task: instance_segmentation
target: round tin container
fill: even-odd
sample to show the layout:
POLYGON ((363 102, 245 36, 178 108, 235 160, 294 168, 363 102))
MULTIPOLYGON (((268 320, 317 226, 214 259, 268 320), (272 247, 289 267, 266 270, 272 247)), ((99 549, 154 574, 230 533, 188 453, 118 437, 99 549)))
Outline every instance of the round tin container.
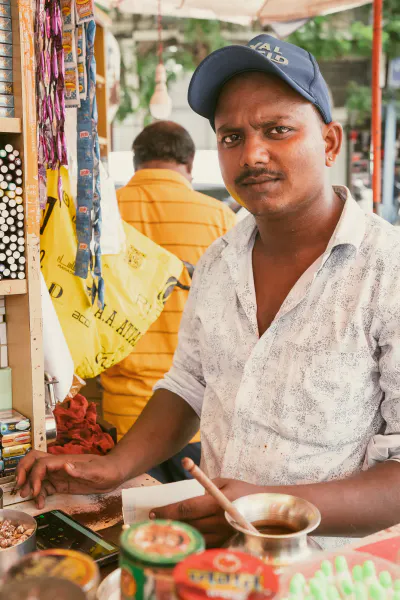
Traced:
POLYGON ((205 551, 198 555, 189 557, 176 567, 173 574, 177 596, 180 600, 198 600, 210 598, 214 600, 265 600, 274 596, 279 588, 278 579, 272 567, 267 565, 257 558, 241 552, 222 549, 205 551))
POLYGON ((16 564, 24 556, 35 551, 36 549, 36 536, 37 524, 34 518, 22 511, 4 509, 0 511, 0 522, 7 520, 11 521, 12 524, 24 525, 27 529, 33 529, 33 532, 28 539, 14 546, 0 550, 0 577, 6 574, 9 568, 16 564))
POLYGON ((150 520, 134 524, 122 534, 121 541, 120 561, 121 573, 121 600, 157 600, 168 597, 173 591, 173 582, 172 571, 177 564, 192 554, 204 551, 204 539, 198 531, 188 525, 179 522, 163 520, 150 520))
POLYGON ((0 591, 0 600, 27 600, 27 598, 37 600, 87 600, 87 596, 80 587, 65 579, 50 577, 32 577, 17 582, 13 581, 3 586, 0 591))
POLYGON ((88 599, 91 600, 95 598, 100 578, 98 568, 95 562, 88 556, 82 553, 76 551, 64 549, 49 549, 29 554, 10 569, 5 578, 6 583, 23 580, 27 577, 59 577, 71 581, 79 586, 86 594, 88 599))

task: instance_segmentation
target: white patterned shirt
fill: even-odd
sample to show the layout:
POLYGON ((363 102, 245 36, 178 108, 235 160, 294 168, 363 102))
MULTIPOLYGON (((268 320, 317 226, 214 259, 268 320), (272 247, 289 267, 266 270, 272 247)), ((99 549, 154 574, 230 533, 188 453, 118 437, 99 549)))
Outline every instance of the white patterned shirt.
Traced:
POLYGON ((257 230, 255 220, 251 215, 212 245, 198 263, 180 329, 178 345, 171 370, 154 388, 165 388, 181 396, 201 418, 202 454, 203 466, 210 476, 233 478, 260 485, 301 484, 343 478, 386 459, 400 460, 400 231, 375 215, 364 213, 344 187, 334 189, 344 202, 342 214, 325 252, 300 278, 287 296, 273 322, 260 338, 258 334, 256 300, 252 268, 252 252, 257 230))

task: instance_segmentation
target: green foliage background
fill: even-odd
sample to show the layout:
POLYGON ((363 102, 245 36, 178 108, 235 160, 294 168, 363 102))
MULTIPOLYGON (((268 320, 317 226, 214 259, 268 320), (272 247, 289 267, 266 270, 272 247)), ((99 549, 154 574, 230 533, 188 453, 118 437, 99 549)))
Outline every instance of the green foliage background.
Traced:
MULTIPOLYGON (((315 55, 317 59, 333 59, 347 57, 370 57, 372 53, 373 34, 372 17, 372 4, 357 9, 358 19, 350 23, 348 31, 339 29, 334 25, 339 15, 331 15, 324 17, 318 17, 309 22, 303 27, 289 36, 288 41, 301 46, 315 55)), ((388 60, 400 56, 400 0, 384 0, 383 5, 383 31, 382 36, 383 50, 388 60)), ((354 82, 349 82, 348 93, 346 105, 351 115, 354 124, 361 124, 371 116, 371 91, 369 87, 361 86, 354 82)), ((393 98, 400 103, 400 91, 385 90, 383 96, 383 104, 393 98)))
MULTIPOLYGON (((357 19, 352 21, 344 28, 338 25, 339 13, 312 19, 301 28, 288 37, 287 40, 304 48, 315 55, 317 59, 339 59, 345 57, 371 57, 373 36, 372 19, 372 4, 356 9, 357 19)), ((233 40, 235 32, 241 27, 220 22, 194 19, 177 19, 175 27, 180 29, 185 40, 183 44, 165 45, 163 57, 167 72, 167 80, 169 84, 175 80, 179 71, 193 71, 199 62, 209 53, 229 43, 222 33, 231 31, 233 40)), ((116 117, 122 122, 128 115, 138 110, 145 112, 145 124, 151 120, 148 110, 149 102, 154 90, 154 74, 158 59, 155 45, 143 53, 138 53, 137 66, 139 79, 138 106, 132 107, 132 91, 124 83, 124 64, 122 64, 122 75, 121 80, 122 94, 121 103, 116 117)), ((384 12, 383 50, 389 59, 400 56, 400 0, 384 0, 384 12)), ((371 89, 350 82, 348 92, 347 106, 353 115, 353 120, 362 122, 370 113, 371 103, 371 89)), ((391 92, 390 96, 400 100, 400 93, 391 92)))
MULTIPOLYGON (((223 25, 225 30, 230 29, 228 25, 216 20, 180 19, 176 21, 183 34, 185 43, 180 46, 164 44, 163 60, 167 71, 167 84, 173 83, 177 76, 177 64, 180 71, 192 72, 204 56, 215 50, 228 44, 221 32, 223 25)), ((131 98, 131 91, 123 82, 124 65, 122 60, 121 70, 122 74, 121 81, 122 92, 121 103, 117 115, 118 120, 123 121, 127 115, 138 110, 145 110, 145 125, 152 120, 148 109, 150 100, 154 92, 155 85, 154 81, 155 69, 158 63, 158 58, 155 45, 145 53, 138 53, 137 60, 137 69, 139 80, 139 100, 137 108, 133 108, 131 98)))

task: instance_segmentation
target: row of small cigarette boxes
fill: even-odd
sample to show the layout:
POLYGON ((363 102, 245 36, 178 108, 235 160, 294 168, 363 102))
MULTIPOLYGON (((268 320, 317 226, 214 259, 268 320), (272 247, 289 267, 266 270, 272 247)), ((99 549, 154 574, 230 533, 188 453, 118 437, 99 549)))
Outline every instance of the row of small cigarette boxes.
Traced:
POLYGON ((31 425, 30 420, 25 417, 21 414, 14 410, 0 411, 0 441, 1 445, 0 452, 0 476, 8 476, 13 474, 19 462, 31 449, 31 425))
POLYGON ((10 0, 0 0, 0 117, 14 117, 13 75, 13 56, 12 33, 11 10, 10 0))

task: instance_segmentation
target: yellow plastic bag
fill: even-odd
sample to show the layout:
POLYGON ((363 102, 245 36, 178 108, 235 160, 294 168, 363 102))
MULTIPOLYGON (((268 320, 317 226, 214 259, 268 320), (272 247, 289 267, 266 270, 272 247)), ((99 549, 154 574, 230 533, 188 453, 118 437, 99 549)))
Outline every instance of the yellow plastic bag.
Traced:
POLYGON ((102 271, 105 284, 105 309, 99 309, 97 305, 92 306, 90 301, 91 275, 86 281, 74 275, 77 240, 75 230, 75 205, 70 192, 69 176, 67 169, 62 169, 63 191, 63 201, 59 203, 57 188, 57 172, 48 171, 48 203, 43 215, 41 227, 41 266, 44 277, 74 362, 75 372, 82 378, 92 378, 126 357, 141 337, 160 314, 181 273, 183 266, 179 259, 150 240, 128 224, 123 223, 126 239, 126 250, 118 255, 102 255, 102 271))

